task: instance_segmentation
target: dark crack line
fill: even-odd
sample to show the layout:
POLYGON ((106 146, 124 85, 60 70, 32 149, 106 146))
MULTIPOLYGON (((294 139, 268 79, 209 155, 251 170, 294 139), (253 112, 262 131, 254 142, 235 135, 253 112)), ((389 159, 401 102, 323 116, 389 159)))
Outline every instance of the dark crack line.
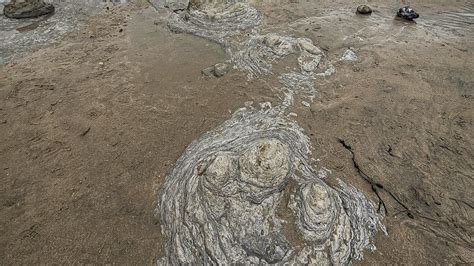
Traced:
POLYGON ((378 209, 379 214, 383 208, 385 215, 388 215, 388 209, 385 203, 381 197, 379 193, 379 189, 387 192, 390 197, 394 199, 397 203, 405 209, 409 218, 413 219, 414 218, 409 208, 390 191, 385 188, 382 184, 376 182, 370 177, 366 174, 364 172, 356 161, 355 154, 351 146, 342 139, 337 139, 343 146, 346 149, 351 153, 352 157, 352 162, 354 167, 358 173, 364 180, 370 184, 373 191, 376 195, 379 200, 378 209))

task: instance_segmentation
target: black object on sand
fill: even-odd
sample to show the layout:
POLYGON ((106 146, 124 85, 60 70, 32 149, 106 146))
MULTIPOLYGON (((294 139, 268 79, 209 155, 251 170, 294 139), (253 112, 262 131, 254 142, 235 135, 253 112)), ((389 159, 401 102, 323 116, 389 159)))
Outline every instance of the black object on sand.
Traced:
POLYGON ((404 19, 408 20, 412 20, 418 18, 419 16, 420 15, 413 10, 413 9, 408 6, 406 6, 401 8, 400 8, 397 13, 397 16, 404 19))
POLYGON ((372 9, 369 6, 365 5, 361 5, 357 7, 357 13, 365 15, 368 15, 372 13, 372 9))

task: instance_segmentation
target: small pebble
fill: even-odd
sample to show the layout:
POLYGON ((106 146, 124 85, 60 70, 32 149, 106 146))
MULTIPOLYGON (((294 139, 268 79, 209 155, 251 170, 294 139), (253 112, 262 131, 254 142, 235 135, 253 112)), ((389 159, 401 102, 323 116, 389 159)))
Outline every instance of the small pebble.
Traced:
POLYGON ((206 68, 200 72, 205 76, 210 76, 221 77, 228 73, 230 70, 230 65, 225 63, 218 63, 213 66, 206 68))
POLYGON ((220 77, 223 76, 228 73, 230 69, 230 65, 229 65, 225 63, 219 63, 214 66, 214 74, 216 77, 220 77))
POLYGON ((357 13, 365 15, 368 15, 372 13, 372 9, 369 6, 365 5, 361 5, 357 7, 357 13))
POLYGON ((341 60, 348 61, 357 61, 358 58, 356 53, 350 49, 347 49, 344 53, 342 57, 341 56, 341 60))
POLYGON ((209 77, 214 76, 214 67, 210 67, 206 68, 201 71, 202 75, 207 76, 209 77))
POLYGON ((400 8, 397 13, 397 16, 404 19, 408 20, 412 20, 418 18, 419 16, 420 15, 413 10, 413 9, 408 6, 406 6, 401 8, 400 8))

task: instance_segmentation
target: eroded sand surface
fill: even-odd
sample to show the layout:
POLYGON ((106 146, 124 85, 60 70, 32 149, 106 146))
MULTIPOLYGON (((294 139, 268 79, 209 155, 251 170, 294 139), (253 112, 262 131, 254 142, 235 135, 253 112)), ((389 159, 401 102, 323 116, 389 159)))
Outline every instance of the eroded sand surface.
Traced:
MULTIPOLYGON (((169 32, 166 11, 157 11, 144 1, 120 5, 103 6, 91 17, 52 44, 32 49, 21 49, 22 55, 0 67, 0 236, 0 261, 4 264, 33 263, 106 263, 135 264, 154 263, 165 256, 166 237, 161 233, 161 220, 154 217, 158 191, 163 187, 164 179, 188 146, 232 117, 235 111, 245 106, 258 109, 266 101, 277 107, 286 99, 277 74, 285 73, 297 66, 297 56, 290 55, 273 63, 274 74, 252 79, 245 70, 233 69, 221 78, 202 77, 201 71, 210 66, 230 60, 229 53, 216 43, 189 34, 169 32)), ((393 17, 401 2, 372 1, 368 4, 376 11, 370 16, 357 16, 354 12, 359 3, 352 1, 330 1, 287 3, 264 2, 252 3, 263 14, 259 34, 273 33, 294 38, 307 38, 323 52, 336 71, 331 75, 314 79, 314 95, 303 92, 292 94, 292 103, 285 106, 285 117, 302 128, 312 150, 310 165, 316 172, 321 170, 328 186, 338 186, 339 179, 361 191, 383 218, 388 235, 380 233, 375 236, 376 251, 364 251, 362 263, 438 264, 474 262, 472 238, 474 221, 473 206, 474 143, 473 136, 474 39, 472 25, 474 7, 470 1, 420 1, 411 5, 422 15, 416 24, 398 20, 393 17), (356 61, 340 60, 349 48, 357 57, 356 61)), ((304 242, 300 232, 291 226, 281 226, 287 241, 296 247, 304 242)), ((281 199, 286 206, 296 185, 291 181, 281 199)), ((275 215, 281 219, 292 220, 292 213, 280 208, 275 215)))

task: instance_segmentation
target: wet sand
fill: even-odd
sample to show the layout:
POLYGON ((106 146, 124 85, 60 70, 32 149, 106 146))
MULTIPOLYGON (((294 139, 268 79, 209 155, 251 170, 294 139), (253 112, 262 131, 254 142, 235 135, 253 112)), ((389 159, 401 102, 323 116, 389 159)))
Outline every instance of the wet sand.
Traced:
MULTIPOLYGON (((275 79, 248 79, 245 73, 234 70, 220 79, 203 77, 200 70, 226 59, 226 54, 218 45, 194 36, 168 32, 164 18, 146 3, 105 7, 54 45, 46 45, 0 67, 0 242, 1 264, 38 263, 90 263, 151 264, 164 255, 160 224, 154 217, 156 194, 167 171, 191 142, 227 119, 246 102, 281 102, 275 79)), ((339 178, 363 191, 376 205, 383 201, 387 212, 384 220, 389 236, 378 235, 376 241, 377 251, 364 253, 363 263, 438 264, 473 262, 473 177, 474 169, 473 138, 473 34, 469 27, 474 9, 470 2, 423 1, 412 6, 422 15, 416 24, 393 19, 400 2, 370 1, 375 11, 370 17, 357 16, 354 12, 357 3, 352 1, 323 1, 319 3, 256 3, 257 8, 264 13, 264 30, 310 39, 325 50, 337 71, 334 75, 316 82, 317 97, 311 107, 306 107, 297 96, 291 110, 298 115, 294 118, 311 138, 315 169, 324 167, 330 170, 329 183, 339 178), (349 46, 357 53, 358 62, 338 61, 349 46), (362 176, 361 172, 376 182, 377 195, 362 176)))

